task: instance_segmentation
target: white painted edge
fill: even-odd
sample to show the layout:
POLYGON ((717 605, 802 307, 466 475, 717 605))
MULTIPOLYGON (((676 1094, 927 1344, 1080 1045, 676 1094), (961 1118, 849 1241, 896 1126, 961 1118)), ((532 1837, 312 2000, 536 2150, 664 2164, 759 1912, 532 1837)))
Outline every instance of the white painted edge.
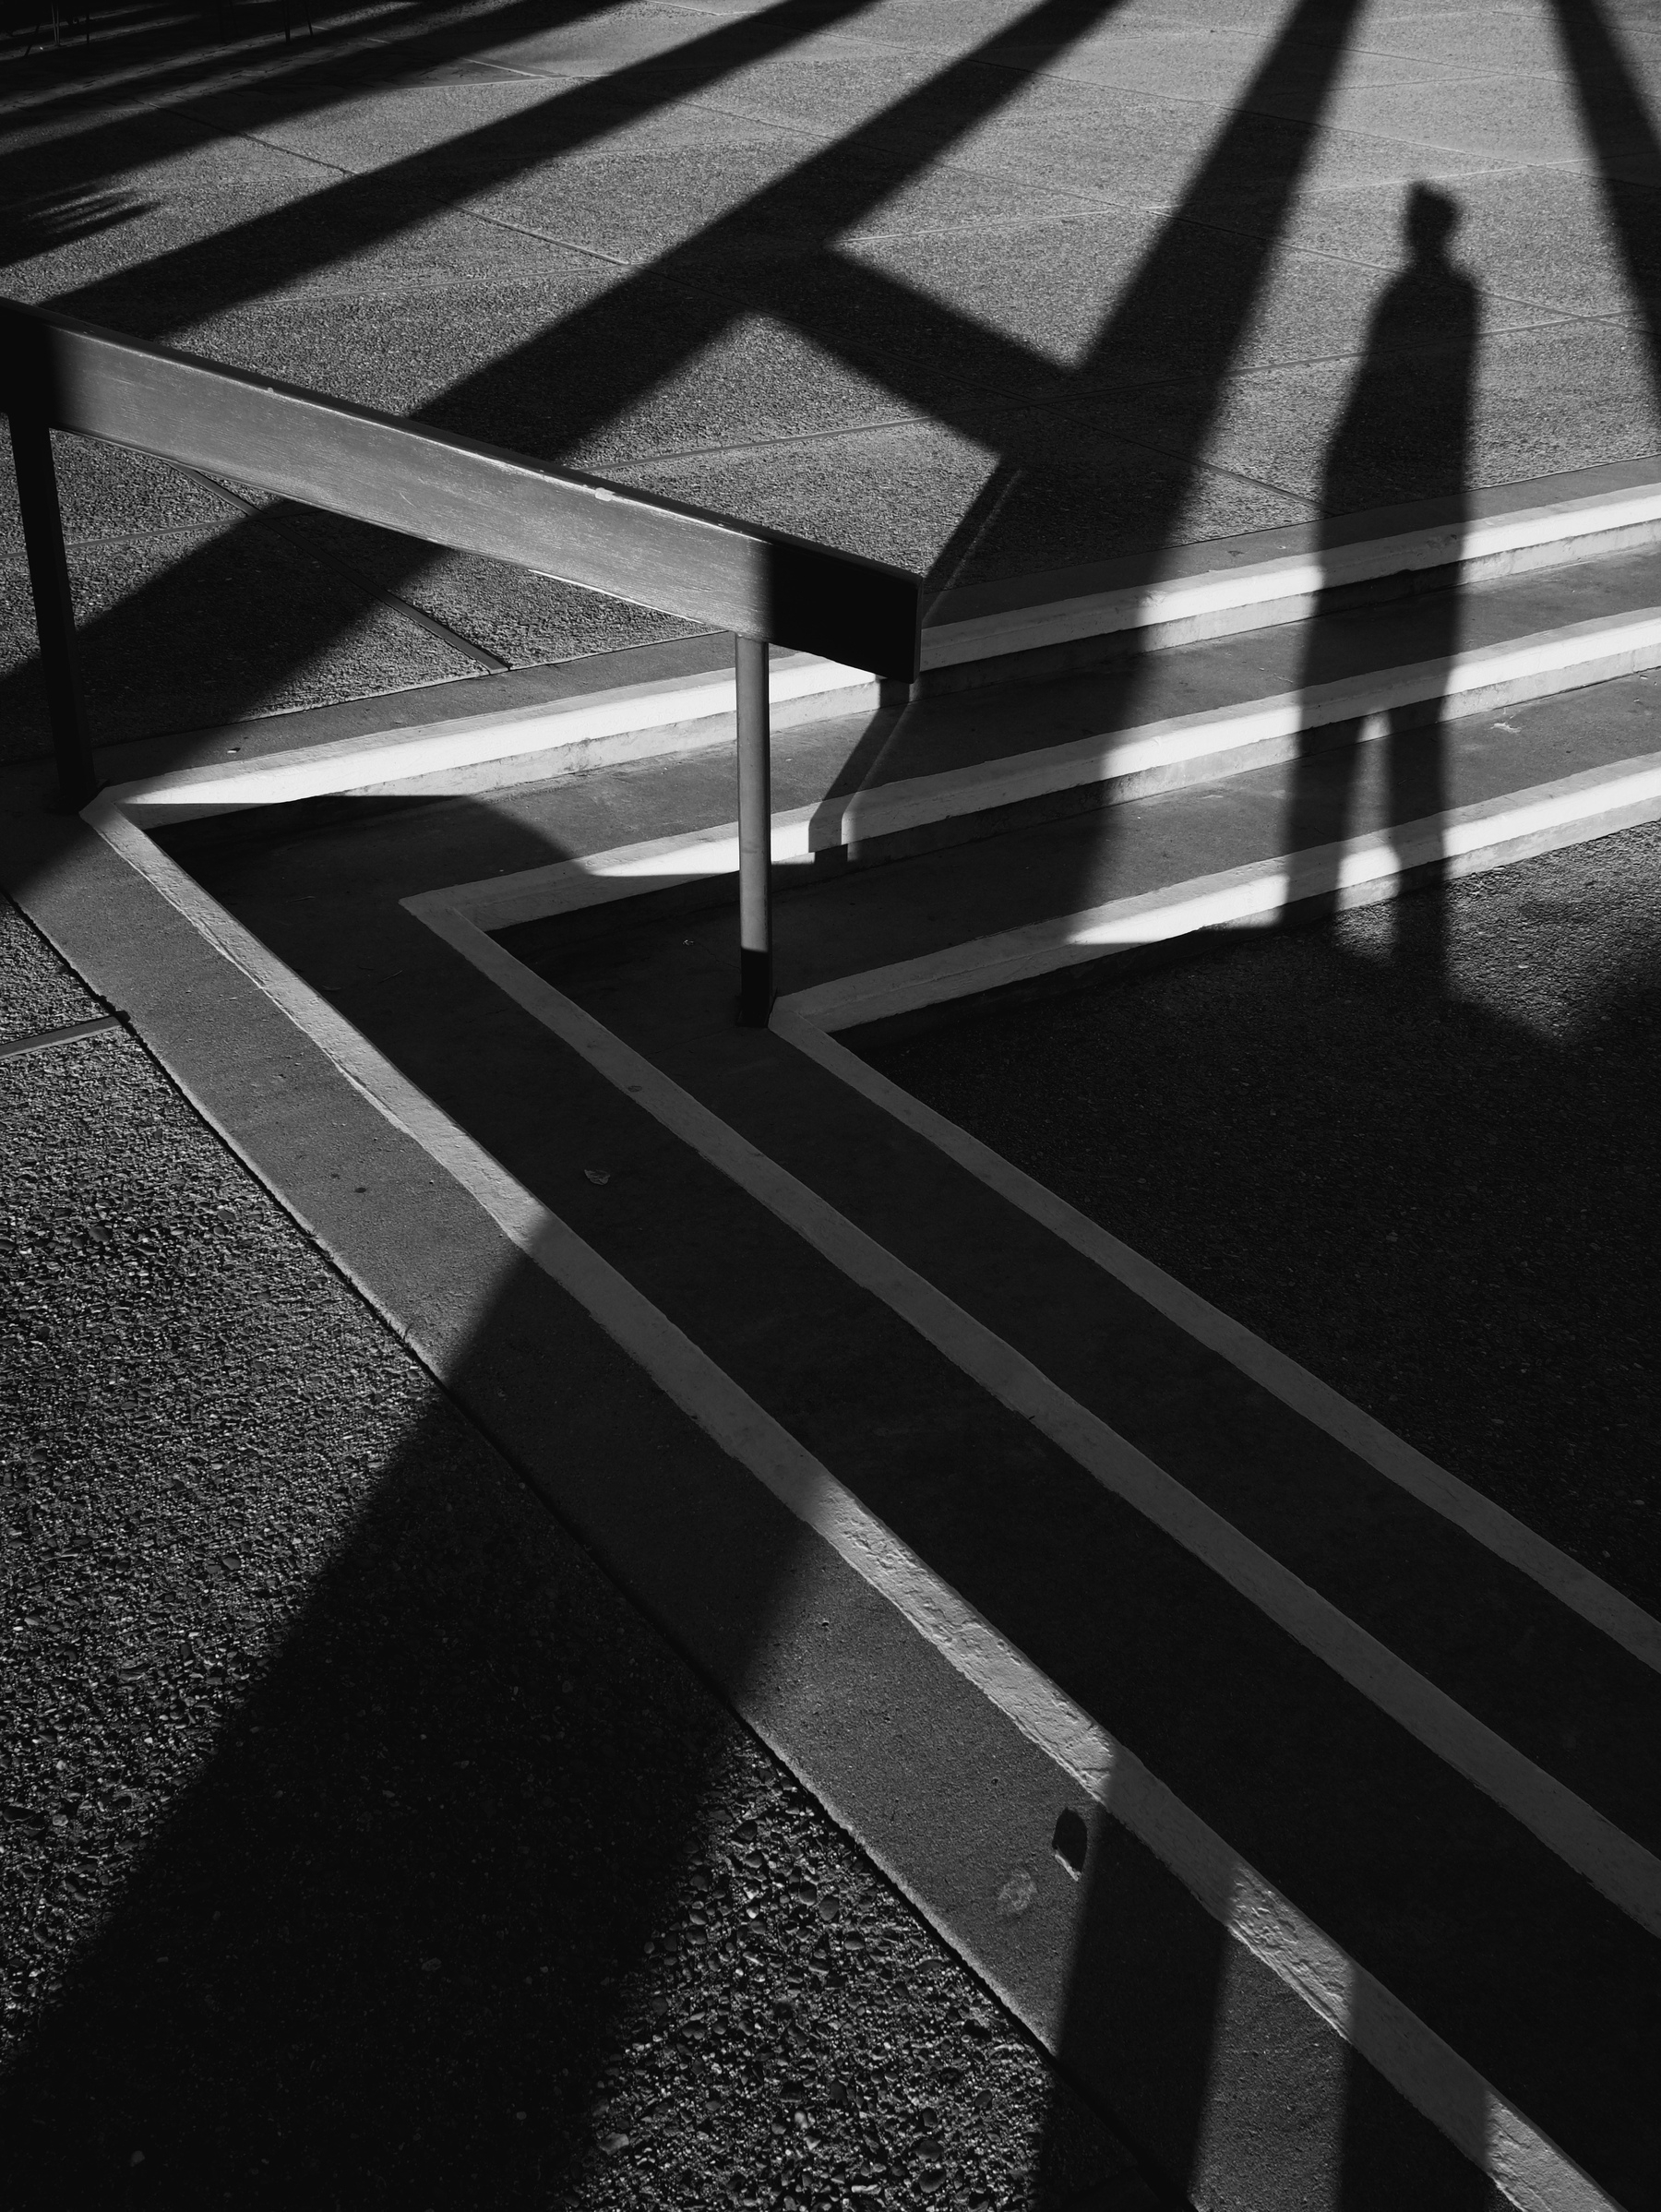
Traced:
MULTIPOLYGON (((1451 717, 1483 711, 1661 665, 1661 609, 1614 618, 1601 616, 1454 655, 1286 692, 1221 710, 1202 711, 943 773, 861 790, 813 810, 808 842, 815 850, 1003 807, 1086 784, 1116 783, 1264 746, 1290 747, 1310 731, 1354 720, 1365 740, 1386 735, 1381 718, 1409 706, 1441 700, 1451 717)), ((776 858, 794 859, 802 809, 779 820, 783 842, 776 858)))
POLYGON ((764 1205, 849 1278, 880 1300, 979 1386, 1040 1431, 1108 1490, 1140 1513, 1457 1773, 1488 1797, 1638 1925, 1661 1937, 1661 1861, 1488 1727, 1066 1393, 1031 1361, 929 1283, 461 915, 425 895, 400 903, 503 991, 716 1168, 764 1205))
MULTIPOLYGON (((771 1026, 914 1128, 1356 1454, 1528 1576, 1642 1663, 1661 1672, 1661 1623, 1574 1560, 1420 1453, 1349 1401, 1079 1214, 1062 1201, 835 1044, 830 1032, 985 986, 975 955, 998 938, 967 947, 940 988, 933 959, 872 971, 779 999, 771 1026)), ((1304 889, 1324 890, 1349 867, 1347 881, 1383 881, 1422 858, 1443 859, 1452 874, 1515 838, 1646 819, 1654 810, 1660 755, 1607 767, 1440 819, 1416 849, 1406 831, 1324 848, 1306 857, 1304 889), (1445 839, 1443 819, 1461 828, 1459 839, 1445 839), (1370 850, 1371 867, 1355 865, 1370 850)), ((487 932, 736 867, 735 829, 727 824, 690 840, 673 837, 412 897, 403 902, 412 915, 439 927, 448 913, 487 932)), ((1094 908, 1115 942, 1149 943, 1223 922, 1272 924, 1283 915, 1293 890, 1281 862, 1269 861, 1094 908)), ((807 809, 774 819, 775 860, 791 852, 781 832, 811 817, 807 809)), ((1053 965, 1073 957, 1065 916, 1053 965)))
POLYGON ((106 793, 86 811, 90 825, 208 941, 257 985, 390 1124, 414 1140, 520 1250, 580 1304, 677 1405, 830 1548, 970 1683, 1173 1872, 1200 1904, 1480 2170, 1520 2212, 1620 2212, 1620 2206, 1447 2044, 1352 1959, 990 1626, 615 1270, 545 1207, 159 849, 106 793))
POLYGON ((1567 554, 1574 542, 1661 526, 1661 485, 1648 485, 1487 518, 1448 521, 1416 531, 1192 575, 1163 578, 1125 591, 1088 593, 951 622, 925 625, 922 666, 934 669, 1119 630, 1172 627, 1254 609, 1261 625, 1296 619, 1313 609, 1323 591, 1389 575, 1457 562, 1468 576, 1534 550, 1556 545, 1567 554))
MULTIPOLYGON (((1404 707, 1440 698, 1453 714, 1473 713, 1661 665, 1661 609, 1614 620, 1599 617, 1466 653, 1165 720, 933 775, 899 781, 776 813, 771 818, 771 855, 775 867, 807 863, 819 852, 1086 785, 1126 781, 1253 748, 1294 746, 1305 733, 1337 722, 1357 721, 1363 740, 1386 735, 1385 716, 1404 707)), ((453 888, 439 895, 490 929, 737 870, 737 828, 731 820, 697 831, 659 838, 453 888)))
POLYGON ((1112 1235, 986 1145, 893 1082, 783 999, 775 1010, 771 1026, 777 1034, 929 1142, 1212 1351, 1218 1354, 1383 1476, 1521 1572, 1640 1662, 1661 1673, 1661 1623, 1519 1520, 1444 1469, 1317 1377, 1112 1235))
MULTIPOLYGON (((504 761, 523 761, 528 774, 548 756, 587 754, 599 742, 731 716, 735 711, 735 678, 725 671, 691 678, 664 678, 545 704, 486 713, 295 748, 251 759, 179 769, 106 788, 133 821, 155 827, 203 816, 453 774, 504 761)), ((770 694, 776 703, 860 689, 875 681, 867 672, 804 653, 774 658, 770 670, 770 694)))
POLYGON ((846 977, 789 996, 784 1009, 831 1031, 1008 986, 1124 948, 1160 943, 1206 927, 1275 926, 1289 908, 1310 897, 1353 895, 1388 884, 1418 867, 1440 862, 1452 877, 1500 848, 1592 826, 1623 827, 1661 811, 1661 756, 1650 754, 1356 838, 1257 862, 1034 924, 846 977))

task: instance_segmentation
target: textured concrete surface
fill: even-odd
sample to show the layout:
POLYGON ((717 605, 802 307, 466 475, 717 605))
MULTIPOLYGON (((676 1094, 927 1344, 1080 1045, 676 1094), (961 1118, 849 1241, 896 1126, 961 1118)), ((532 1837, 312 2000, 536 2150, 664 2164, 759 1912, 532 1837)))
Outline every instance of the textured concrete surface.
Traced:
MULTIPOLYGON (((0 1063, 8 1162, 0 1221, 8 1298, 0 1457, 6 1664, 0 1693, 0 2151, 10 2205, 262 2204, 883 2205, 1135 2207, 1153 2202, 1121 2148, 860 1854, 605 1583, 400 1344, 201 1122, 136 1042, 117 1034, 0 1063)), ((9 907, 0 924, 6 1033, 98 1010, 9 907)), ((616 1450, 629 1450, 628 1402, 614 1407, 616 1450)))
POLYGON ((1660 1069, 1655 975, 1661 951, 1661 832, 1649 827, 1564 851, 1266 943, 1248 941, 1152 975, 868 1051, 874 1063, 1655 1612, 1661 1609, 1661 1492, 1655 1461, 1657 1174, 1649 1130, 1660 1069))
MULTIPOLYGON (((1 90, 0 180, 13 185, 8 285, 23 295, 946 575, 1003 575, 1443 489, 1438 454, 1416 449, 1416 359, 1463 341, 1431 293, 1380 329, 1373 310, 1401 263, 1403 210, 1415 185, 1441 190, 1459 219, 1451 252, 1480 310, 1469 480, 1495 484, 1657 448, 1655 269, 1661 35, 1645 8, 1559 9, 1557 0, 1444 12, 1333 0, 1117 6, 1083 0, 834 0, 825 7, 508 3, 341 16, 287 49, 272 42, 278 17, 242 9, 236 44, 216 48, 188 23, 125 17, 83 48, 29 58, 1 90), (1322 458, 1364 361, 1399 421, 1374 466, 1322 458)), ((92 680, 100 728, 112 736, 427 679, 402 645, 401 599, 493 656, 519 664, 666 634, 662 619, 385 539, 357 567, 385 616, 332 657, 300 574, 257 584, 298 665, 232 678, 219 663, 216 611, 176 606, 160 580, 180 560, 156 485, 121 511, 126 566, 79 551, 93 663, 105 628, 173 628, 153 696, 92 680)), ((19 570, 6 564, 6 709, 27 747, 41 735, 16 673, 29 652, 19 570)))

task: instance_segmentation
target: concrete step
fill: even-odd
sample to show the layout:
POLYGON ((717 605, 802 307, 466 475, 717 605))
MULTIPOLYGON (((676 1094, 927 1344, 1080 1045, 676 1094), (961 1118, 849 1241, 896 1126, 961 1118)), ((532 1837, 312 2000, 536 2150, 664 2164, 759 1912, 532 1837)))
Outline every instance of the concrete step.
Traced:
POLYGON ((1653 458, 1436 500, 1171 549, 1151 563, 1145 556, 945 592, 926 616, 923 661, 926 675, 978 668, 974 681, 1059 668, 1069 648, 1101 647, 1113 640, 1134 651, 1158 650, 1303 620, 1321 603, 1357 605, 1575 563, 1661 542, 1661 472, 1653 458))
MULTIPOLYGON (((1082 745, 1114 736, 1117 775, 1147 775, 1195 755, 1177 723, 1225 702, 1320 688, 1339 681, 1334 669, 1299 672, 1301 627, 1320 616, 1325 649, 1344 659, 1337 634, 1351 618, 1393 613, 1410 628, 1420 599, 1446 608, 1457 590, 1464 620, 1499 587, 1545 576, 1531 603, 1547 610, 1511 629, 1562 630, 1577 569, 1643 553, 1661 541, 1661 471, 1646 460, 1445 501, 1183 547, 1161 557, 1037 575, 941 593, 925 623, 922 679, 907 735, 949 747, 973 710, 951 692, 1045 686, 1048 715, 1082 745), (1167 671, 1177 659, 1205 695, 1180 704, 1184 678, 1167 671), (1194 652, 1234 640, 1233 652, 1194 652)), ((337 791, 341 760, 356 761, 355 789, 401 795, 418 783, 459 796, 552 774, 727 746, 735 729, 730 640, 709 636, 450 683, 111 749, 105 764, 122 786, 187 787, 200 807, 221 787, 247 780, 250 805, 337 791)), ((830 720, 881 717, 900 702, 866 672, 804 653, 775 652, 772 664, 773 724, 780 737, 830 720)), ((1548 649, 1570 669, 1594 652, 1590 641, 1567 639, 1548 649)), ((1437 660, 1450 649, 1432 617, 1418 622, 1437 660)), ((1001 739, 1011 754, 1042 749, 1038 735, 1001 739)), ((1058 759, 1047 774, 1077 783, 1079 771, 1058 759)), ((990 727, 1017 719, 1005 706, 986 708, 990 727)), ((1459 675, 1465 693, 1479 680, 1474 666, 1459 675)), ((1243 729, 1208 747, 1249 741, 1243 729)), ((987 759, 986 737, 973 741, 975 760, 987 759)))
MULTIPOLYGON (((896 716, 807 723, 778 739, 772 848, 779 886, 788 889, 844 867, 952 852, 939 866, 834 903, 874 917, 846 962, 878 968, 984 937, 988 917, 1060 940, 1083 910, 1241 867, 1256 869, 1261 912, 1287 902, 1265 889, 1288 845, 1330 847, 1339 829, 1356 849, 1299 862, 1295 903, 1338 869, 1348 897, 1428 863, 1443 812, 1465 810, 1445 859, 1464 868, 1538 836, 1593 834, 1649 801, 1615 771, 1650 751, 1651 734, 1619 704, 1537 720, 1545 701, 1594 698, 1661 663, 1661 615, 1651 553, 1614 555, 1552 577, 1511 578, 1446 595, 1150 657, 1132 683, 1093 676, 920 701, 896 716), (1011 885, 1075 886, 1080 895, 1042 914, 1009 909, 1011 885), (1146 841, 1160 854, 1156 881, 1136 875, 1146 841), (1137 877, 1115 889, 1102 872, 1106 855, 1137 877), (1528 792, 1526 827, 1511 824, 1506 804, 1528 792), (1255 688, 1307 671, 1315 678, 1293 688, 1255 688), (1419 858, 1408 858, 1401 831, 1411 818, 1419 858), (977 856, 957 849, 991 838, 998 849, 977 856), (1110 807, 1112 830, 1080 819, 1110 807), (1352 795, 1339 821, 1328 788, 1352 795), (914 942, 924 920, 934 934, 926 952, 914 942)), ((517 787, 492 802, 544 851, 570 857, 496 872, 475 891, 491 927, 573 915, 652 892, 686 903, 725 897, 737 862, 730 759, 700 752, 517 787)), ((136 819, 226 835, 224 810, 303 805, 285 795, 360 771, 338 759, 191 774, 125 793, 136 819)), ((444 772, 373 787, 336 806, 408 803, 459 795, 444 772)), ((825 910, 802 943, 797 965, 828 987, 818 965, 852 926, 825 910)), ((1165 901, 1159 927, 1173 935, 1181 901, 1165 901)), ((1079 960, 1094 923, 1065 938, 1079 960)))

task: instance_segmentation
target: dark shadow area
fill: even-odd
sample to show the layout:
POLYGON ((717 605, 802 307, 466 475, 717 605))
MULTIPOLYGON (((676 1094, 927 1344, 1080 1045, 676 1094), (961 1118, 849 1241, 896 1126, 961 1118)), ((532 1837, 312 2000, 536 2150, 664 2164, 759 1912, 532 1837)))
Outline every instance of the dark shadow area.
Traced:
POLYGON ((1139 974, 1105 963, 1093 986, 1034 1008, 986 1012, 908 1039, 861 1047, 873 1063, 1657 1615, 1661 1610, 1652 1438, 1661 1413, 1649 1343, 1661 1199, 1645 1130, 1661 1042, 1656 926, 1645 894, 1659 841, 1652 826, 1280 934, 1207 932, 1139 974), (1397 958, 1421 927, 1444 942, 1446 966, 1397 958))
MULTIPOLYGON (((1428 495, 1457 499, 1467 490, 1474 378, 1481 331, 1480 296, 1468 276, 1447 257, 1460 215, 1456 200, 1420 184, 1409 195, 1403 220, 1408 264, 1385 290, 1370 320, 1366 351, 1325 460, 1322 515, 1338 518, 1367 503, 1357 493, 1381 463, 1407 452, 1428 495), (1435 352, 1416 350, 1411 341, 1429 332, 1438 341, 1435 352)), ((1384 819, 1393 825, 1423 823, 1445 804, 1441 699, 1431 697, 1386 712, 1381 735, 1359 721, 1312 725, 1302 737, 1285 843, 1294 859, 1288 896, 1315 898, 1315 912, 1329 911, 1337 872, 1333 856, 1303 859, 1356 833, 1356 790, 1370 742, 1383 747, 1384 819)), ((1349 673, 1346 616, 1357 594, 1341 582, 1324 587, 1310 622, 1300 688, 1315 691, 1349 673)), ((1404 903, 1397 954, 1439 974, 1442 960, 1440 901, 1428 885, 1431 875, 1440 882, 1441 861, 1418 855, 1415 871, 1422 894, 1404 903)), ((1411 658, 1416 665, 1447 672, 1460 638, 1460 595, 1452 588, 1424 594, 1411 658)))
MULTIPOLYGON (((341 69, 374 69, 374 47, 409 41, 418 68, 429 49, 437 65, 449 58, 447 39, 465 51, 477 36, 472 25, 457 19, 462 12, 440 0, 410 0, 368 16, 353 0, 316 0, 308 11, 313 31, 287 49, 269 42, 281 28, 281 7, 245 6, 230 0, 224 7, 138 6, 124 10, 99 8, 91 18, 92 35, 24 55, 20 42, 13 50, 7 91, 27 101, 30 120, 91 110, 120 95, 124 78, 142 73, 149 107, 164 96, 219 86, 250 61, 282 70, 282 82, 293 83, 302 76, 316 90, 330 84, 341 69)), ((539 29, 561 0, 503 0, 492 19, 539 29)), ((77 142, 82 156, 95 161, 101 137, 115 128, 102 116, 77 142)), ((183 122, 191 110, 183 101, 177 109, 158 109, 158 121, 183 122)), ((580 17, 611 0, 570 0, 580 17)), ((20 0, 19 9, 27 30, 30 0, 20 0)), ((301 11, 296 5, 290 21, 299 23, 301 11)))
MULTIPOLYGON (((21 2206, 556 2203, 599 2133, 588 2123, 607 2053, 656 2023, 627 2020, 617 1976, 638 1963, 692 1838, 714 1712, 550 1527, 529 1498, 448 1408, 435 1413, 385 1475, 347 1552, 320 1572, 282 1656, 262 1680, 185 1676, 184 1696, 219 1704, 227 1718, 212 1764, 121 1888, 113 1925, 89 1951, 0 2096, 7 2203, 21 2206)), ((180 1685, 143 1680, 109 1685, 109 1725, 172 1692, 180 1685)))
POLYGON ((93 188, 48 193, 12 202, 0 216, 0 267, 19 264, 42 253, 117 228, 149 211, 145 204, 122 191, 93 188))

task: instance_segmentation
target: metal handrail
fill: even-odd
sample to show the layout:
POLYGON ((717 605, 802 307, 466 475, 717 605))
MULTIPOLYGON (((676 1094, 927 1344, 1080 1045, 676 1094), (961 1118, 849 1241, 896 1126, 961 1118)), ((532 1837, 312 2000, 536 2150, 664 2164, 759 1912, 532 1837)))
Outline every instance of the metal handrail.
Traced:
POLYGON ((571 583, 730 631, 735 641, 740 870, 741 1020, 764 1024, 772 1001, 768 652, 771 642, 811 652, 904 682, 917 675, 921 610, 918 580, 895 568, 410 422, 281 381, 16 303, 0 302, 0 404, 8 413, 54 746, 66 803, 82 807, 99 788, 76 669, 73 617, 50 430, 86 434, 438 544, 529 568, 571 583))

